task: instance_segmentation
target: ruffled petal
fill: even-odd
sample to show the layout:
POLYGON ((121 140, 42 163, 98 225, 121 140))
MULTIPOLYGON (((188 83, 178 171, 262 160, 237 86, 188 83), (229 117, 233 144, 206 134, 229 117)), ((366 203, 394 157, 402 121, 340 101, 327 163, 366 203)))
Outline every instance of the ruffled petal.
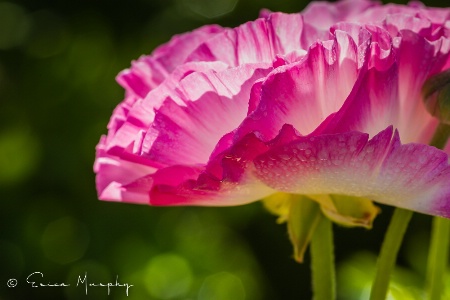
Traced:
POLYGON ((361 72, 349 96, 340 110, 335 114, 329 116, 329 120, 315 133, 334 133, 352 131, 352 130, 369 133, 371 137, 391 124, 399 130, 401 136, 406 143, 413 142, 428 143, 430 140, 437 125, 437 121, 426 111, 421 94, 421 88, 428 77, 437 72, 441 71, 448 57, 448 51, 440 52, 445 40, 431 42, 411 31, 403 30, 401 38, 391 40, 389 34, 381 28, 371 27, 372 43, 371 47, 372 51, 365 70, 361 72))
POLYGON ((274 146, 269 151, 255 158, 256 176, 266 184, 275 190, 291 193, 302 194, 335 194, 369 198, 378 202, 433 215, 450 216, 450 211, 446 205, 450 202, 450 168, 447 154, 433 147, 421 144, 411 144, 401 145, 398 133, 390 127, 368 140, 368 134, 356 132, 310 137, 298 137, 290 143, 274 146))
MULTIPOLYGON (((332 38, 329 31, 329 28, 317 28, 306 22, 304 22, 305 14, 294 14, 272 13, 266 17, 266 23, 273 53, 282 56, 292 56, 292 54, 301 52, 307 49, 315 42, 319 40, 327 40, 332 38)), ((293 62, 292 58, 290 61, 293 62)))
POLYGON ((266 63, 271 62, 274 57, 273 49, 269 37, 267 25, 265 19, 258 19, 252 22, 248 22, 238 27, 223 32, 212 38, 207 40, 196 49, 187 59, 187 61, 220 61, 224 62, 230 66, 237 66, 248 63, 266 63))
POLYGON ((218 142, 224 135, 235 129, 246 116, 248 107, 248 101, 253 83, 260 78, 266 76, 271 69, 270 65, 258 64, 248 64, 236 68, 228 69, 222 72, 194 73, 182 80, 175 91, 176 96, 168 95, 162 107, 157 110, 155 119, 144 138, 141 152, 142 156, 165 165, 180 164, 206 164, 218 142), (180 105, 170 99, 175 97, 182 99, 185 105, 180 105))
POLYGON ((258 131, 268 140, 274 138, 285 123, 292 124, 303 135, 311 133, 331 114, 339 110, 351 91, 358 75, 358 47, 350 36, 344 32, 336 30, 335 35, 335 40, 319 43, 312 45, 306 57, 298 63, 279 67, 271 73, 262 85, 260 95, 259 106, 244 120, 237 133, 238 137, 253 131, 258 131))
POLYGON ((146 97, 133 102, 124 102, 115 110, 110 122, 112 124, 116 124, 113 130, 109 129, 108 136, 107 150, 109 154, 122 156, 124 151, 134 155, 140 154, 141 144, 147 130, 154 120, 155 116, 155 110, 159 109, 166 99, 172 94, 171 100, 183 106, 185 101, 176 95, 175 89, 184 78, 195 72, 218 72, 226 69, 228 66, 220 62, 193 62, 182 65, 174 70, 166 80, 160 85, 148 93, 146 97))
POLYGON ((144 98, 148 92, 160 84, 172 73, 175 68, 184 63, 186 59, 199 44, 224 30, 221 26, 212 25, 208 25, 188 33, 176 35, 167 43, 155 49, 151 55, 143 56, 136 61, 132 62, 132 67, 121 72, 116 78, 118 82, 126 89, 127 93, 135 95, 140 98, 144 98))
POLYGON ((397 46, 398 50, 399 88, 399 97, 401 105, 401 109, 400 120, 398 126, 400 133, 405 142, 413 141, 423 143, 429 143, 437 124, 437 120, 432 117, 426 110, 421 93, 421 89, 427 78, 442 71, 446 61, 449 57, 448 44, 449 40, 445 40, 441 39, 433 42, 428 41, 423 37, 409 30, 403 30, 401 33, 401 43, 397 46), (441 52, 441 47, 446 47, 445 52, 441 52))
POLYGON ((249 63, 268 63, 273 61, 277 55, 284 56, 299 57, 295 54, 304 51, 314 42, 318 40, 328 40, 331 36, 327 27, 325 29, 313 27, 303 22, 304 14, 269 13, 265 17, 244 24, 234 29, 226 30, 219 34, 207 40, 196 49, 187 59, 187 61, 220 61, 224 62, 230 66, 236 66, 249 63))
MULTIPOLYGON (((176 37, 147 56, 143 56, 118 76, 117 80, 126 90, 125 100, 116 108, 108 126, 108 135, 99 141, 94 169, 97 174, 97 190, 101 199, 157 205, 237 205, 258 200, 278 192, 311 195, 329 217, 341 224, 369 226, 377 212, 370 200, 436 215, 450 217, 450 196, 449 145, 443 151, 421 144, 400 144, 399 135, 406 142, 428 143, 437 123, 424 109, 419 89, 428 77, 450 67, 450 14, 448 9, 433 10, 416 3, 406 6, 390 5, 384 6, 365 0, 345 0, 337 3, 313 3, 301 14, 262 13, 262 18, 233 29, 209 26, 176 37)), ((297 258, 301 256, 309 231, 295 232, 293 226, 290 230, 291 239, 298 241, 297 258)))

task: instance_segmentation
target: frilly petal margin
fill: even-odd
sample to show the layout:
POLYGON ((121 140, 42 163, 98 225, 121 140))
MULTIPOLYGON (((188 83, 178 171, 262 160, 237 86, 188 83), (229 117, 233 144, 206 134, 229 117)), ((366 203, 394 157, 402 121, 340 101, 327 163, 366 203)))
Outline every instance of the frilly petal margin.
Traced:
MULTIPOLYGON (((140 139, 140 136, 145 133, 154 120, 155 114, 155 110, 159 109, 169 95, 174 94, 176 88, 184 78, 193 73, 207 71, 211 72, 225 70, 227 66, 220 62, 196 62, 182 65, 176 68, 164 81, 164 82, 152 90, 143 98, 138 98, 130 96, 116 108, 111 118, 110 122, 107 140, 107 151, 109 154, 120 155, 125 151, 136 153, 135 141, 140 139), (134 101, 129 100, 131 97, 134 101)), ((183 100, 179 99, 176 103, 183 104, 183 100)), ((172 99, 177 100, 177 96, 172 99)))
MULTIPOLYGON (((324 28, 319 28, 304 22, 304 14, 266 13, 264 17, 250 22, 245 23, 233 29, 225 30, 218 34, 206 40, 200 45, 186 58, 186 62, 193 61, 221 61, 227 64, 231 67, 251 63, 267 63, 271 62, 278 56, 292 56, 297 57, 292 53, 303 53, 313 42, 331 39, 331 36, 328 27, 324 28)), ((340 21, 345 18, 339 18, 340 21)))
POLYGON ((184 63, 189 54, 202 43, 209 38, 225 30, 221 27, 216 25, 207 25, 187 33, 176 35, 167 43, 156 48, 151 55, 144 55, 137 60, 132 62, 132 67, 119 73, 116 79, 119 84, 125 88, 128 94, 136 95, 137 97, 144 98, 149 92, 160 84, 179 66, 184 63))
POLYGON ((274 141, 269 150, 255 158, 256 177, 275 190, 288 193, 312 195, 317 194, 333 194, 363 197, 385 204, 408 209, 427 214, 450 217, 450 172, 449 157, 445 152, 427 145, 411 143, 402 145, 397 131, 390 127, 382 131, 369 140, 369 135, 361 132, 351 132, 310 137, 300 137, 296 135, 291 126, 285 125, 276 140, 283 140, 284 144, 274 141))

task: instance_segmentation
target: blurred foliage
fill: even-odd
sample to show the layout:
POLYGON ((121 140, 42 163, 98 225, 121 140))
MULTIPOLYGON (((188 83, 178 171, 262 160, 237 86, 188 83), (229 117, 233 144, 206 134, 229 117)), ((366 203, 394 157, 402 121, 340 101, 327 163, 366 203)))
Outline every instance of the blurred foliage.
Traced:
MULTIPOLYGON (((113 109, 123 97, 123 91, 114 81, 114 76, 141 55, 150 53, 153 48, 166 41, 173 35, 210 23, 231 27, 256 18, 261 8, 291 12, 301 11, 307 3, 301 1, 201 0, 135 0, 131 1, 103 0, 54 1, 48 0, 0 1, 0 299, 197 299, 201 300, 308 299, 310 295, 309 260, 299 266, 292 258, 292 250, 285 228, 275 224, 275 218, 265 211, 259 203, 240 207, 222 208, 182 207, 162 208, 103 202, 97 200, 92 169, 95 146, 101 134, 106 133, 106 125, 113 109), (45 284, 70 283, 70 287, 48 287, 32 288, 26 281, 27 275, 40 271, 44 277, 34 274, 34 279, 45 284), (115 282, 132 284, 127 297, 126 287, 111 287, 109 294, 106 287, 85 287, 83 279, 91 283, 115 282), (8 288, 5 284, 11 277, 19 280, 16 288, 8 288)), ((362 299, 371 278, 370 273, 392 209, 383 206, 383 213, 375 222, 373 230, 336 228, 336 254, 340 269, 341 299, 362 299)), ((412 222, 400 260, 401 267, 391 293, 406 293, 406 287, 415 286, 410 297, 421 292, 428 237, 429 217, 416 215, 412 222)), ((427 3, 439 7, 439 2, 427 3)))

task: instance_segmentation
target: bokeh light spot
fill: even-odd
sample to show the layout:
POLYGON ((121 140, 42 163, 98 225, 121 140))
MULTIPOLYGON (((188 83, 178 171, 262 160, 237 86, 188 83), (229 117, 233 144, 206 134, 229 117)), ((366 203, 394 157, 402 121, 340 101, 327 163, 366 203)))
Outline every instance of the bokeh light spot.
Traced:
POLYGON ((245 289, 240 278, 230 273, 226 272, 223 272, 209 276, 205 279, 200 289, 198 300, 208 300, 212 299, 217 300, 227 300, 231 299, 236 300, 244 300, 246 297, 245 289))
POLYGON ((79 221, 71 217, 64 217, 48 224, 41 238, 41 246, 47 258, 55 262, 63 264, 69 263, 78 260, 84 255, 89 243, 89 234, 85 225, 79 221))
POLYGON ((18 5, 13 3, 7 2, 0 2, 0 49, 8 49, 20 45, 26 38, 29 32, 30 26, 30 20, 24 10, 18 5))
POLYGON ((193 280, 193 275, 191 269, 187 260, 180 256, 179 255, 167 253, 167 254, 158 255, 152 259, 147 267, 146 272, 145 282, 147 289, 151 296, 160 299, 175 299, 186 295, 190 290, 193 280))
POLYGON ((13 128, 0 132, 0 185, 9 185, 20 181, 26 178, 35 168, 39 160, 40 148, 38 140, 25 128, 17 127, 19 128, 13 128))

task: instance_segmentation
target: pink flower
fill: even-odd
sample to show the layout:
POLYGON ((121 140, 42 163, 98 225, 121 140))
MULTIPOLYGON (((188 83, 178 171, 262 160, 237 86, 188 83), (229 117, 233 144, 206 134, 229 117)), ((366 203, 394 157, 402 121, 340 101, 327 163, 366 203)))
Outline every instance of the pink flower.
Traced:
POLYGON ((336 3, 312 3, 302 13, 294 14, 263 12, 261 18, 232 29, 209 25, 176 37, 147 56, 143 56, 133 63, 131 68, 120 73, 116 80, 126 89, 125 100, 116 108, 108 125, 108 134, 102 137, 97 147, 95 167, 99 199, 155 205, 198 205, 223 206, 244 204, 268 197, 279 192, 312 196, 323 205, 318 195, 342 195, 367 198, 377 202, 450 218, 450 186, 449 145, 444 152, 428 145, 439 122, 426 111, 421 95, 421 87, 429 77, 450 68, 450 9, 427 8, 416 2, 408 6, 379 4, 363 0, 346 0, 336 3))

